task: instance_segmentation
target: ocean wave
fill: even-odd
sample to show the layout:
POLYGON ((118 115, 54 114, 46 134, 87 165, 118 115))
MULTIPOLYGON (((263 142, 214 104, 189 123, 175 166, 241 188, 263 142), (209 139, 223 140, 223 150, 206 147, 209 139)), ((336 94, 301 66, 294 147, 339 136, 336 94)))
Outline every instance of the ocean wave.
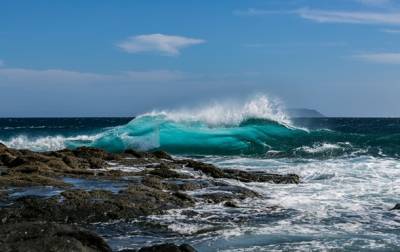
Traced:
POLYGON ((271 99, 264 95, 259 95, 252 99, 246 101, 242 103, 228 102, 215 103, 205 106, 197 108, 176 110, 174 111, 155 111, 141 115, 137 118, 144 117, 162 117, 166 120, 178 123, 200 123, 210 127, 229 126, 236 126, 250 119, 264 119, 274 121, 284 125, 291 126, 291 121, 284 111, 281 103, 277 100, 271 99))
POLYGON ((58 150, 70 147, 73 147, 73 143, 77 142, 79 145, 90 144, 101 135, 81 135, 72 137, 56 136, 34 137, 30 137, 23 135, 19 135, 7 140, 0 140, 0 142, 11 148, 22 149, 28 149, 36 151, 41 151, 58 150))
MULTIPOLYGON (((120 152, 127 149, 146 150, 163 150, 173 154, 186 155, 250 155, 268 158, 332 158, 340 156, 346 156, 350 157, 366 155, 400 158, 400 134, 394 130, 378 132, 349 132, 320 128, 307 130, 295 126, 280 109, 279 103, 272 102, 265 96, 259 96, 254 99, 238 104, 221 103, 190 110, 164 111, 147 113, 137 117, 125 125, 108 128, 104 128, 95 134, 83 134, 70 137, 66 137, 61 135, 40 137, 14 136, 1 141, 12 148, 25 148, 42 151, 66 148, 76 148, 82 146, 88 146, 100 148, 114 152, 120 152)), ((355 127, 351 124, 350 130, 355 127)))

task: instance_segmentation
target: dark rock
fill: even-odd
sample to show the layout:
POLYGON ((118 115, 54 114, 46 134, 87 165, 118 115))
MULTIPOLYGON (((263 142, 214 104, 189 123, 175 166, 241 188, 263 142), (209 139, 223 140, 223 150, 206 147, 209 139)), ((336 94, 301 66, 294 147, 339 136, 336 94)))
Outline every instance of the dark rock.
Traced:
POLYGON ((62 161, 71 168, 74 169, 84 169, 90 167, 90 163, 86 160, 81 158, 78 158, 74 156, 62 156, 62 161))
POLYGON ((40 164, 34 164, 26 165, 28 164, 25 164, 18 166, 11 169, 10 171, 14 173, 16 172, 19 173, 31 173, 38 172, 41 166, 40 164))
POLYGON ((34 252, 49 251, 79 251, 86 252, 95 251, 108 252, 112 250, 110 248, 103 239, 94 233, 79 227, 71 225, 66 225, 47 222, 23 222, 10 225, 2 225, 0 229, 0 245, 1 251, 30 251, 34 252))
POLYGON ((147 153, 138 151, 131 149, 127 149, 129 150, 125 150, 124 153, 125 154, 131 155, 132 156, 136 158, 145 158, 149 156, 147 153))
POLYGON ((8 175, 0 176, 0 188, 11 187, 16 187, 37 186, 49 186, 64 187, 69 186, 69 185, 61 180, 49 177, 39 175, 35 174, 26 174, 20 173, 18 174, 12 174, 8 175))
POLYGON ((238 205, 235 203, 231 201, 226 201, 224 204, 225 207, 234 208, 238 208, 238 205))
POLYGON ((281 175, 279 174, 273 174, 261 172, 249 172, 240 170, 228 169, 224 169, 224 173, 225 172, 227 177, 230 177, 239 180, 243 182, 270 182, 280 184, 293 184, 291 183, 297 184, 300 182, 300 178, 298 175, 294 174, 281 175))
POLYGON ((92 158, 88 158, 87 161, 89 162, 91 170, 92 169, 99 169, 105 166, 106 162, 102 159, 101 158, 91 157, 92 158))
POLYGON ((65 223, 88 223, 124 219, 131 219, 152 214, 160 214, 169 209, 176 208, 183 208, 193 206, 193 200, 188 196, 183 196, 183 194, 173 194, 160 190, 142 185, 133 185, 122 191, 117 194, 103 190, 86 191, 82 190, 72 190, 64 191, 61 195, 48 198, 27 197, 18 199, 12 206, 0 209, 0 219, 5 223, 12 223, 24 221, 33 221, 40 220, 55 221, 65 223))
POLYGON ((10 166, 15 158, 16 157, 7 152, 2 152, 4 153, 0 154, 0 163, 1 165, 10 166))
POLYGON ((161 168, 155 168, 155 169, 148 172, 148 174, 149 174, 163 178, 187 178, 189 177, 185 175, 172 170, 168 168, 163 167, 161 168))
POLYGON ((15 167, 21 165, 26 164, 32 161, 30 161, 30 160, 24 157, 17 157, 11 161, 8 165, 8 167, 15 167))
POLYGON ((173 193, 173 195, 182 200, 185 201, 194 203, 196 201, 193 198, 186 194, 181 192, 177 192, 173 193))
POLYGON ((71 169, 67 164, 60 159, 51 159, 45 163, 50 169, 51 167, 53 171, 59 171, 61 172, 66 171, 71 169))
POLYGON ((203 172, 205 174, 214 178, 224 178, 225 176, 224 172, 220 169, 211 164, 208 164, 200 162, 193 160, 179 160, 178 162, 183 164, 187 166, 188 167, 195 169, 194 170, 203 172))
POLYGON ((8 147, 5 145, 1 143, 0 144, 0 153, 2 153, 7 150, 8 150, 8 147))
POLYGON ((156 245, 149 247, 145 247, 138 250, 138 252, 196 252, 196 250, 191 246, 187 244, 183 244, 179 246, 176 245, 171 243, 165 243, 167 244, 156 245))
POLYGON ((7 200, 8 196, 8 192, 3 190, 0 190, 0 203, 3 202, 5 202, 7 200))
POLYGON ((211 184, 209 183, 203 183, 203 181, 187 180, 177 180, 173 181, 169 180, 163 182, 163 185, 165 189, 173 191, 191 191, 204 188, 211 184))
POLYGON ((242 200, 248 198, 252 198, 259 197, 261 196, 257 193, 249 189, 242 187, 239 186, 225 185, 209 188, 210 190, 214 190, 217 192, 211 192, 203 194, 197 195, 196 197, 204 199, 209 203, 219 203, 227 201, 231 201, 237 199, 242 200))
POLYGON ((398 203, 391 209, 389 210, 400 210, 400 203, 398 203))
POLYGON ((97 158, 105 160, 110 160, 112 156, 107 152, 101 149, 94 148, 90 147, 81 147, 74 150, 73 151, 74 155, 77 157, 83 158, 86 159, 93 158, 97 158))
POLYGON ((144 185, 161 190, 165 189, 165 188, 162 182, 158 177, 152 176, 145 176, 142 181, 143 185, 144 185))
POLYGON ((167 153, 163 151, 157 150, 159 151, 155 151, 151 153, 153 156, 160 159, 173 160, 173 158, 167 153))

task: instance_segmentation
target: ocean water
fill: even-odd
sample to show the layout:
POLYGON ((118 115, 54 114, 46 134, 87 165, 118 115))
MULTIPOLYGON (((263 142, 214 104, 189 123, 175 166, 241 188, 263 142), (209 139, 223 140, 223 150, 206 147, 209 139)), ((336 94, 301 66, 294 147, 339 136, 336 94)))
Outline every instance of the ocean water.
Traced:
MULTIPOLYGON (((240 104, 214 104, 197 109, 153 112, 141 115, 135 118, 75 118, 33 119, 0 119, 0 141, 11 147, 31 149, 41 151, 82 146, 93 146, 117 152, 129 148, 144 150, 163 149, 178 157, 187 156, 215 164, 219 167, 280 173, 295 173, 301 176, 302 183, 297 185, 282 185, 266 183, 242 183, 232 180, 224 180, 233 185, 240 185, 259 192, 263 197, 259 199, 249 199, 239 202, 240 208, 231 209, 218 205, 198 204, 193 209, 197 214, 188 219, 187 209, 173 210, 162 216, 152 216, 130 223, 112 223, 97 226, 97 231, 105 236, 114 249, 141 246, 145 243, 174 242, 188 242, 201 251, 286 251, 290 250, 309 251, 331 250, 338 251, 400 251, 400 211, 389 211, 396 203, 400 203, 400 118, 306 118, 288 119, 279 107, 263 96, 240 104), (142 228, 143 221, 157 225, 158 232, 142 228)), ((204 193, 200 190, 190 194, 204 193)))

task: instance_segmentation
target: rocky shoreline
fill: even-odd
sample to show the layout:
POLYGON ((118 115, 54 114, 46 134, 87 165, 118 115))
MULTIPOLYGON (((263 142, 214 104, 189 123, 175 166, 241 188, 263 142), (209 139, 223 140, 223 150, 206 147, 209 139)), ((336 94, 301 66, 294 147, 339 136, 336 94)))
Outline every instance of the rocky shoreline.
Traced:
MULTIPOLYGON (((16 150, 0 144, 0 247, 5 251, 112 251, 105 241, 90 228, 92 223, 107 223, 113 221, 127 222, 151 215, 162 215, 170 209, 187 209, 187 219, 196 214, 189 210, 197 204, 219 204, 228 208, 238 208, 238 202, 245 199, 261 197, 258 193, 245 187, 224 182, 220 179, 236 180, 244 183, 259 182, 282 183, 300 183, 300 177, 294 174, 285 175, 245 171, 234 169, 223 169, 191 159, 175 158, 162 151, 142 152, 128 150, 123 153, 109 153, 100 149, 84 147, 73 150, 65 150, 46 152, 35 152, 28 150, 16 150), (194 194, 190 192, 206 189, 204 193, 194 194), (33 188, 38 189, 40 193, 32 193, 33 188)), ((148 247, 144 245, 139 251, 196 251, 189 245, 164 244, 148 247)))

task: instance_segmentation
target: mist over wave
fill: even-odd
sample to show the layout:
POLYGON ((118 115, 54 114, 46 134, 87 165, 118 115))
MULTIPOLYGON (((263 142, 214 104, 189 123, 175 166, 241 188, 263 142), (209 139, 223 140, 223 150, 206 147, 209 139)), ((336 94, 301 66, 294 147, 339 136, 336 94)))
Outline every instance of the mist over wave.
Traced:
POLYGON ((264 95, 260 95, 243 102, 221 102, 219 103, 215 102, 211 104, 197 108, 166 111, 155 111, 138 116, 137 120, 143 117, 163 117, 163 119, 177 123, 189 124, 192 123, 199 123, 205 126, 214 127, 233 126, 237 126, 249 119, 264 119, 277 122, 284 125, 290 125, 291 121, 284 111, 282 104, 277 99, 271 99, 264 95))

